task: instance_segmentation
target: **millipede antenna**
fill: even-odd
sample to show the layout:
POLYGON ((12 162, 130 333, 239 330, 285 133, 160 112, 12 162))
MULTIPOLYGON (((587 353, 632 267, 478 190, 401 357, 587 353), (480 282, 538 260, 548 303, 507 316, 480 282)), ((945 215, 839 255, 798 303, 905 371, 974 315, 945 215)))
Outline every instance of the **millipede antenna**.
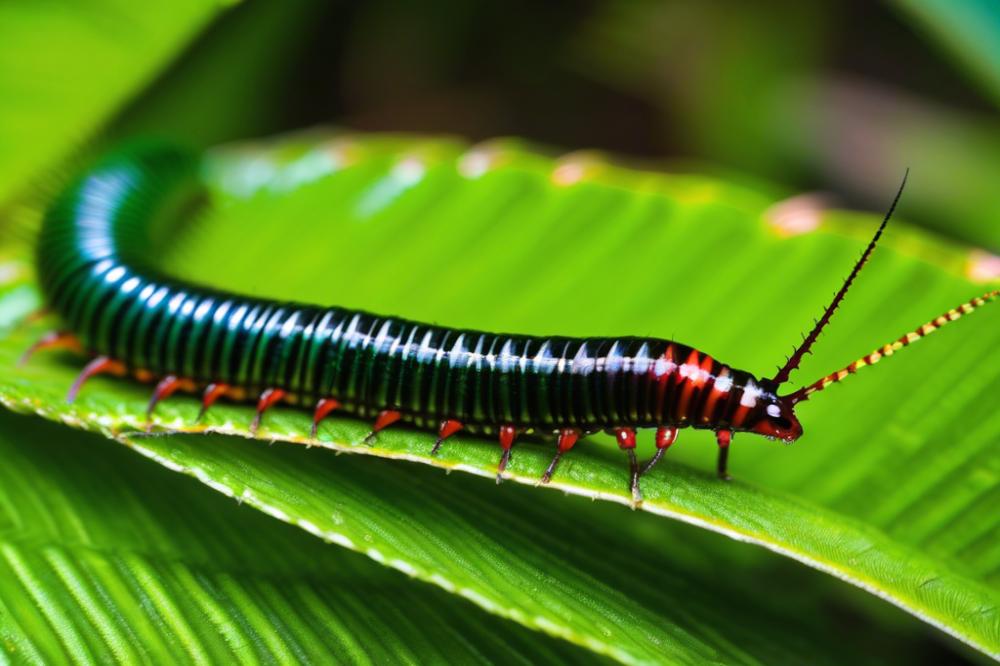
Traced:
POLYGON ((770 381, 775 387, 787 382, 791 374, 798 367, 804 355, 808 353, 822 331, 829 322, 857 276, 873 252, 888 222, 893 214, 907 181, 909 169, 907 169, 892 202, 879 227, 863 253, 823 314, 811 331, 770 381))
POLYGON ((812 394, 823 390, 830 385, 841 381, 861 368, 876 363, 884 357, 890 356, 902 348, 934 332, 944 326, 970 313, 1000 296, 1000 290, 994 290, 960 305, 948 311, 895 341, 883 346, 855 361, 842 369, 828 375, 784 397, 793 404, 806 400, 812 394))

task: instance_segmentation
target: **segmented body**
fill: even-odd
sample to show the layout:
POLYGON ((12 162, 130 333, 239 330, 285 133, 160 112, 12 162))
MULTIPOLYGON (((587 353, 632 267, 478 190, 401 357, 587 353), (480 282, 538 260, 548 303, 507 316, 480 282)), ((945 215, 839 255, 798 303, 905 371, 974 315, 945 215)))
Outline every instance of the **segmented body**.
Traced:
POLYGON ((163 275, 149 259, 156 248, 151 236, 156 222, 187 214, 207 197, 196 156, 169 147, 148 145, 108 157, 59 198, 45 218, 38 245, 38 274, 48 302, 70 330, 47 335, 24 355, 48 346, 72 346, 94 356, 68 392, 71 401, 86 378, 100 372, 131 373, 157 383, 147 413, 176 390, 204 388, 202 414, 220 397, 256 400, 256 415, 249 429, 255 433, 264 411, 280 400, 313 406, 313 438, 322 419, 337 408, 375 421, 369 438, 401 419, 438 430, 434 454, 445 440, 460 430, 497 434, 502 451, 497 473, 500 480, 517 436, 525 431, 558 434, 557 450, 541 481, 548 483, 561 457, 586 433, 609 429, 629 456, 633 503, 641 501, 639 478, 656 464, 684 426, 714 430, 719 447, 717 473, 725 479, 732 432, 747 431, 792 442, 803 434, 794 407, 812 395, 1000 297, 998 289, 978 296, 838 371, 789 394, 776 394, 820 335, 873 252, 899 200, 905 179, 875 234, 826 310, 774 377, 761 380, 684 344, 648 337, 596 338, 542 337, 460 330, 358 311, 252 298, 195 285, 163 275), (636 428, 656 427, 656 454, 642 471, 636 457, 636 428))
POLYGON ((471 430, 489 432, 510 424, 519 430, 556 431, 571 427, 584 432, 625 427, 687 426, 716 429, 750 429, 762 416, 761 385, 751 374, 734 369, 686 345, 653 338, 583 338, 506 335, 455 329, 334 307, 326 308, 239 296, 165 277, 151 265, 150 225, 154 219, 182 211, 205 194, 198 180, 198 160, 191 155, 164 147, 149 147, 107 159, 64 195, 47 215, 40 240, 38 261, 41 283, 49 303, 88 350, 157 376, 176 375, 203 384, 220 382, 255 396, 268 389, 279 388, 291 399, 306 403, 333 397, 349 412, 365 417, 391 409, 421 426, 453 419, 471 430))

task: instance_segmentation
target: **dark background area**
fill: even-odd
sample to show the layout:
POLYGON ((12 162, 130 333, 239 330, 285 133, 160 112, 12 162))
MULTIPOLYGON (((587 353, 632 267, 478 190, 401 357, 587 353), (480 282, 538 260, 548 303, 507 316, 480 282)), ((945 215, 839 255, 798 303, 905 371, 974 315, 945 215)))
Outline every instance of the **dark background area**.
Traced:
POLYGON ((256 0, 237 7, 209 30, 125 117, 124 131, 171 128, 186 140, 207 144, 324 124, 369 131, 399 131, 458 135, 473 141, 508 135, 525 138, 555 152, 597 148, 619 159, 639 158, 653 167, 718 173, 768 183, 782 194, 818 189, 834 195, 837 206, 882 210, 906 168, 912 168, 912 185, 901 205, 903 215, 946 236, 996 252, 1000 246, 993 184, 1000 175, 1000 132, 991 91, 905 7, 906 0, 893 3, 771 0, 751 4, 728 0, 701 2, 466 2, 438 0, 415 4, 388 0, 360 3, 295 2, 278 6, 256 0), (226 109, 242 108, 238 124, 226 109), (200 114, 182 113, 194 104, 200 114))

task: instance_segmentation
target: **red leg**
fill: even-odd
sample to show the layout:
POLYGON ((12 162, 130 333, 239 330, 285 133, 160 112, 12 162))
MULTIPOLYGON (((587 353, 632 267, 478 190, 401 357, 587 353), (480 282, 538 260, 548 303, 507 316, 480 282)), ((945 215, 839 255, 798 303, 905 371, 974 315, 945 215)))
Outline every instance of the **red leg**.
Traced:
POLYGON ((330 413, 340 407, 341 403, 334 399, 330 398, 328 399, 322 399, 317 402, 314 412, 312 425, 310 433, 310 438, 315 439, 320 422, 330 413))
POLYGON ((654 456, 640 473, 641 476, 647 473, 659 462, 663 455, 676 440, 677 436, 677 429, 674 427, 659 427, 656 433, 656 452, 654 456))
POLYGON ((146 421, 147 431, 151 426, 151 417, 157 403, 173 394, 179 387, 181 382, 175 375, 169 375, 160 380, 155 388, 146 409, 146 421))
POLYGON ((719 451, 717 466, 717 474, 720 479, 727 480, 731 478, 727 471, 729 447, 732 439, 732 431, 728 430, 717 430, 716 434, 719 451))
POLYGON ((401 412, 394 410, 382 410, 377 416, 371 432, 367 435, 363 441, 364 444, 371 444, 379 432, 398 421, 402 416, 401 412))
POLYGON ((560 431, 557 447, 557 451, 541 479, 541 483, 545 484, 549 483, 564 453, 572 449, 578 440, 580 435, 580 431, 573 428, 565 428, 560 431))
POLYGON ((207 385, 203 393, 201 408, 195 422, 201 421, 208 409, 216 402, 218 398, 227 393, 230 387, 226 384, 220 383, 212 383, 207 385))
POLYGON ((264 412, 276 403, 282 400, 286 395, 286 391, 278 388, 269 388, 262 392, 257 403, 256 412, 249 429, 252 435, 256 435, 264 412))
POLYGON ((441 422, 437 439, 431 451, 431 455, 436 455, 444 441, 462 429, 464 426, 459 420, 449 419, 441 422))
POLYGON ((517 435, 515 427, 510 424, 500 426, 499 433, 499 442, 503 452, 499 462, 496 480, 499 485, 502 481, 504 472, 511 456, 511 450, 517 435))
POLYGON ((82 346, 78 338, 72 333, 65 331, 50 331, 42 336, 23 353, 18 361, 18 367, 25 365, 36 352, 48 349, 69 349, 78 352, 82 352, 82 346))
POLYGON ((79 374, 68 391, 66 399, 69 404, 74 401, 85 382, 90 378, 99 374, 113 374, 118 376, 122 376, 126 373, 126 369, 124 365, 118 361, 109 358, 105 356, 99 356, 90 361, 79 374))

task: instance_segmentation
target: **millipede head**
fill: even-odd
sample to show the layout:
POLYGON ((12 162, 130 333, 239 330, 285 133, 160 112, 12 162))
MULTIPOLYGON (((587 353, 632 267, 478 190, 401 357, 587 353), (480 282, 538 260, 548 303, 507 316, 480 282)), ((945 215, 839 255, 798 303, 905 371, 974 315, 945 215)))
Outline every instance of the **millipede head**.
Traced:
POLYGON ((768 437, 790 442, 797 440, 803 433, 803 428, 794 411, 795 402, 789 400, 784 396, 779 396, 772 391, 766 390, 760 399, 763 403, 763 410, 757 422, 751 427, 751 431, 768 437))

